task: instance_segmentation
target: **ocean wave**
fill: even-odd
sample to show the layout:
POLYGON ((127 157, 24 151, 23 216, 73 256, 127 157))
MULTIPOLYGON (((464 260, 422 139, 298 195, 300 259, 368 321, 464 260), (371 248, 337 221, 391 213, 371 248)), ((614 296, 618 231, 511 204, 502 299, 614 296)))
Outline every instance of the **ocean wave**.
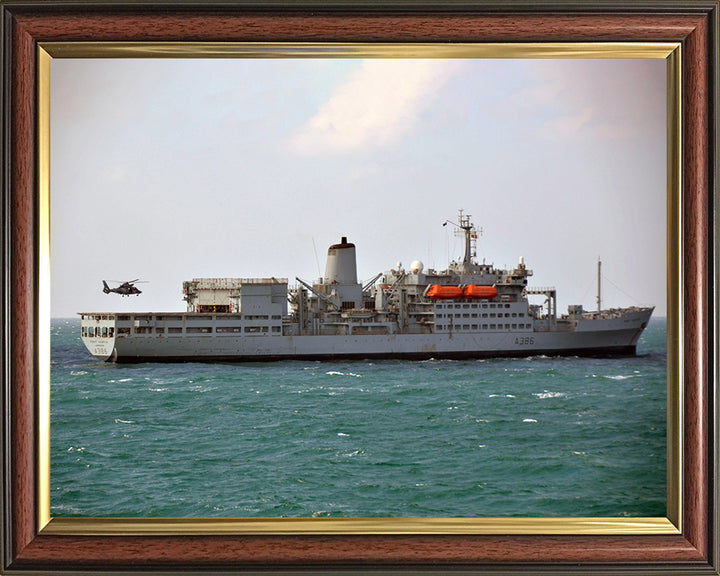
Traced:
POLYGON ((494 398, 499 397, 512 398, 516 398, 516 396, 512 394, 491 394, 487 397, 494 398))
POLYGON ((117 418, 113 420, 116 423, 130 424, 134 424, 137 422, 135 421, 128 421, 117 418))
POLYGON ((522 421, 526 423, 535 423, 539 422, 535 419, 531 418, 526 418, 522 420, 522 421))
POLYGON ((603 376, 604 378, 613 380, 617 380, 619 381, 629 379, 635 377, 635 375, 615 375, 613 376, 603 376))
POLYGON ((541 393, 533 393, 533 395, 540 399, 555 398, 563 397, 567 396, 567 393, 561 392, 552 392, 545 390, 541 393))
POLYGON ((353 377, 362 378, 362 376, 358 374, 352 373, 351 372, 345 373, 337 371, 329 371, 325 373, 327 374, 325 375, 331 375, 348 376, 353 377))
POLYGON ((88 374, 88 372, 86 371, 72 371, 69 373, 73 376, 79 376, 88 374))

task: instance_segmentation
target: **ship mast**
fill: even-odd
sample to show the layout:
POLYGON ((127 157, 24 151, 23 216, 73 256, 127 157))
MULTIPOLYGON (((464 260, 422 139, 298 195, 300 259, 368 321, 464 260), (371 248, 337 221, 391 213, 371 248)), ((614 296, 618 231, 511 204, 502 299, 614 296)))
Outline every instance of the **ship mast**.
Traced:
POLYGON ((597 300, 598 312, 601 312, 601 261, 598 257, 597 278, 597 300))
POLYGON ((470 219, 470 215, 465 215, 463 209, 459 209, 458 223, 447 220, 442 224, 445 226, 449 223, 453 225, 457 228, 456 235, 464 235, 465 247, 464 255, 462 263, 463 267, 463 272, 469 272, 472 262, 472 258, 476 255, 475 244, 477 237, 478 231, 472 223, 470 219))

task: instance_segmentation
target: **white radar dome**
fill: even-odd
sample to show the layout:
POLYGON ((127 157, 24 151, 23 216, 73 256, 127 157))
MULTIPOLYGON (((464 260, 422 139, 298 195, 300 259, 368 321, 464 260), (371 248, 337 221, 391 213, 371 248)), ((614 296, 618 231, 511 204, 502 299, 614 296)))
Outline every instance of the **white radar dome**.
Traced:
POLYGON ((424 267, 423 263, 419 260, 416 260, 411 263, 411 270, 413 274, 419 274, 423 271, 424 267))

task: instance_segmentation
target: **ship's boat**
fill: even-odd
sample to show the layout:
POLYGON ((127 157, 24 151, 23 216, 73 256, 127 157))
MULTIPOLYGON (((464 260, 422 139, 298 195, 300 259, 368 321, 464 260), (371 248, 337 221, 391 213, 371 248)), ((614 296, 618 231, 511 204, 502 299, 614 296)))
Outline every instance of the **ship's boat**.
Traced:
POLYGON ((463 295, 465 298, 476 299, 494 299, 497 297, 498 293, 496 288, 492 286, 468 285, 463 288, 463 295))
POLYGON ((463 297, 463 290, 458 286, 446 286, 434 284, 427 289, 426 296, 431 299, 455 299, 463 297))

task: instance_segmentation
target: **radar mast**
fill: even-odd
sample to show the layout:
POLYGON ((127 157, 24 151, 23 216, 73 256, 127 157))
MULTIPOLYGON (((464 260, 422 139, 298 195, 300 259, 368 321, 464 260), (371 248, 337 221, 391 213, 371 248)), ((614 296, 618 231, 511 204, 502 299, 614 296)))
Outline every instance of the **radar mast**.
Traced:
POLYGON ((462 265, 464 273, 469 273, 471 265, 475 263, 473 259, 476 257, 476 245, 478 234, 482 234, 482 229, 478 230, 471 221, 471 215, 464 214, 464 209, 459 209, 458 219, 458 223, 447 220, 443 223, 443 227, 449 223, 455 226, 458 230, 455 231, 456 236, 464 236, 465 246, 464 255, 462 265))

